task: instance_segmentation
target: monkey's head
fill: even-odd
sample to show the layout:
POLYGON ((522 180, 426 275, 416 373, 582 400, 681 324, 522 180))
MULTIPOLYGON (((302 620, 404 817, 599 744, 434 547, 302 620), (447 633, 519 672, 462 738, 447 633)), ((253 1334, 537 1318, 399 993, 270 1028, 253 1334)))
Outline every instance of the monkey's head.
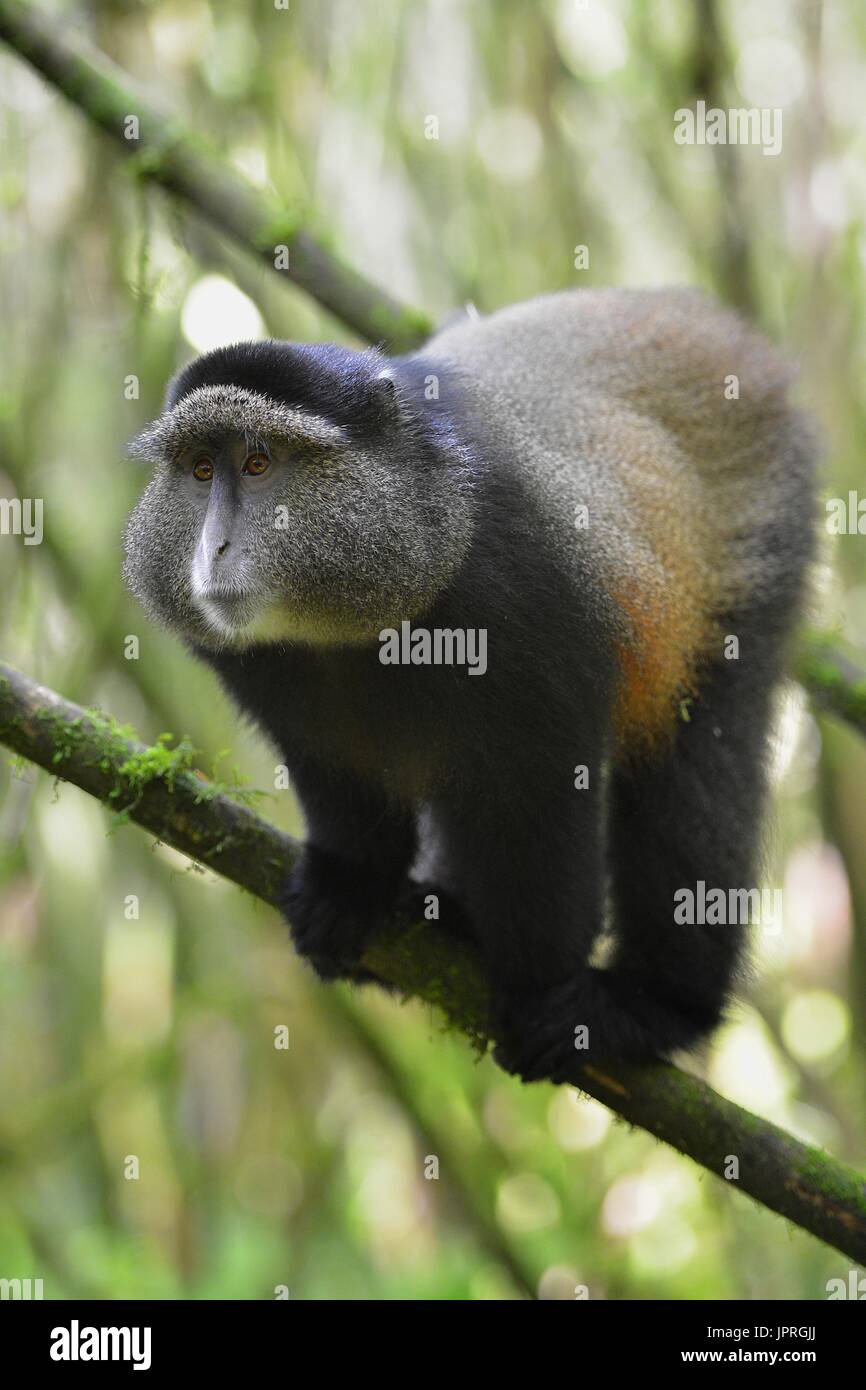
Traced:
POLYGON ((154 464, 154 473, 126 526, 124 576, 129 587, 152 616, 200 646, 239 649, 264 641, 342 642, 367 640, 428 608, 461 562, 472 534, 473 466, 441 407, 435 373, 421 380, 421 368, 377 354, 270 341, 223 348, 192 361, 170 384, 164 412, 130 445, 130 452, 154 464))

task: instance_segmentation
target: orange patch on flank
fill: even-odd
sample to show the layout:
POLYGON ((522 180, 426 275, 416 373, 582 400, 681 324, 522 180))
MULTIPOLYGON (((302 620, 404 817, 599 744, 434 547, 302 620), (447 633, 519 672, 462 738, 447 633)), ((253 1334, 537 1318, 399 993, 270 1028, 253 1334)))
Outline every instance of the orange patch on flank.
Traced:
POLYGON ((621 589, 613 596, 628 621, 629 636, 617 644, 620 667, 620 681, 614 713, 614 732, 618 742, 632 746, 657 740, 672 733, 676 725, 681 700, 694 692, 694 671, 696 660, 706 638, 705 622, 693 612, 678 613, 672 603, 649 599, 646 593, 621 589))

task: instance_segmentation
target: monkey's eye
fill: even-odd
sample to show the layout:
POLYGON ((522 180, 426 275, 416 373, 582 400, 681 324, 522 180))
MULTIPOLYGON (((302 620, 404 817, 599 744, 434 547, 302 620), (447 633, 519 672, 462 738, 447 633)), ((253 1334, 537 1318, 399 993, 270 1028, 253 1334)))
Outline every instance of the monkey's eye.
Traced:
POLYGON ((192 472, 194 477, 200 481, 210 481, 213 477, 213 464, 211 460, 203 456, 197 460, 193 466, 192 472))
POLYGON ((270 467, 270 461, 266 454, 259 453, 253 453, 246 458, 242 471, 251 476, 261 476, 270 467))

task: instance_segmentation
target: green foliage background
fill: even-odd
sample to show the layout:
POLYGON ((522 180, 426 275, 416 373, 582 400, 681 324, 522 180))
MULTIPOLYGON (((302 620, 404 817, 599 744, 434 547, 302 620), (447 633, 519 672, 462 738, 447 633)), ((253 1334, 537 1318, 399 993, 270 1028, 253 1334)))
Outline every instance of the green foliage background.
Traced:
MULTIPOLYGON (((316 986, 293 957, 277 916, 128 827, 109 834, 110 815, 82 794, 4 759, 0 765, 0 1278, 43 1278, 46 1297, 270 1298, 281 1284, 296 1298, 572 1298, 581 1284, 596 1298, 824 1298, 827 1279, 848 1276, 848 1262, 593 1104, 548 1086, 521 1089, 416 1006, 316 986), (289 1050, 274 1049, 277 1026, 289 1027, 289 1050)), ((81 28, 235 167, 281 194, 304 225, 391 293, 440 315, 468 298, 485 310, 553 288, 580 285, 698 283, 744 308, 801 363, 802 395, 824 426, 827 495, 845 497, 863 481, 866 144, 862 101, 866 12, 857 1, 631 0, 291 0, 286 11, 267 0, 119 0, 56 6, 57 23, 81 28), (673 111, 696 102, 783 108, 784 150, 773 159, 754 147, 680 147, 673 141, 673 111), (575 246, 589 247, 589 268, 575 269, 575 246)), ((76 112, 8 54, 0 54, 0 495, 44 498, 44 544, 0 535, 0 653, 77 702, 99 705, 149 738, 186 735, 225 780, 237 765, 275 821, 303 833, 291 793, 274 791, 274 754, 236 718, 213 680, 145 619, 120 586, 119 531, 144 477, 123 459, 124 443, 159 407, 165 380, 182 361, 258 309, 265 333, 305 340, 352 339, 339 324, 149 187, 76 112), (140 658, 126 660, 128 636, 140 638, 140 658)), ((852 735, 815 719, 791 691, 780 720, 777 847, 767 883, 786 887, 784 932, 756 941, 757 972, 709 1054, 692 1062, 724 1092, 860 1165, 866 1141, 866 870, 862 861, 864 750, 852 735)), ((829 545, 816 583, 815 616, 866 648, 865 541, 854 534, 829 545)))

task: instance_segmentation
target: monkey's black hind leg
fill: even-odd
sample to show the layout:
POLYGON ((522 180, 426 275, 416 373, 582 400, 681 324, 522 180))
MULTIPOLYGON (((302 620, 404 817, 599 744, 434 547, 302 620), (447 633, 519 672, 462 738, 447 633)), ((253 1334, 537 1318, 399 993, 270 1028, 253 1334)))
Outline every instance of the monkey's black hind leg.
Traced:
POLYGON ((578 792, 564 775, 556 788, 556 768, 569 769, 569 747, 549 751, 550 762, 536 758, 536 765, 512 768, 520 780, 509 790, 478 795, 469 806, 465 787, 460 809, 439 807, 439 818, 460 899, 470 918, 482 950, 490 989, 497 1062, 526 1081, 573 1076, 575 1061, 623 1055, 648 1057, 669 1044, 670 1013, 652 997, 638 1001, 622 981, 588 964, 603 923, 604 890, 602 755, 584 739, 580 750, 591 771, 589 787, 578 792))
POLYGON ((741 638, 740 660, 720 661, 703 679, 688 721, 681 722, 671 745, 616 768, 612 779, 609 838, 616 944, 611 964, 611 984, 638 1012, 650 1005, 658 1011, 656 1049, 661 1056, 696 1043, 717 1025, 735 978, 748 927, 744 894, 732 899, 730 890, 760 890, 761 827, 766 798, 767 735, 776 671, 772 638, 741 638), (726 921, 700 923, 699 902, 713 889, 723 889, 726 921), (682 918, 690 902, 682 890, 692 893, 696 909, 691 921, 676 921, 675 908, 682 918))
MULTIPOLYGON (((712 925, 676 924, 677 890, 728 889, 758 889, 760 830, 766 794, 766 735, 776 670, 769 636, 760 648, 741 643, 741 661, 720 664, 705 676, 689 722, 679 725, 671 743, 659 752, 616 765, 610 778, 607 853, 612 883, 616 946, 609 968, 597 969, 585 963, 542 991, 514 992, 514 1010, 496 1058, 526 1080, 573 1078, 575 1063, 608 1056, 647 1060, 695 1045, 716 1026, 732 983, 747 929, 740 920, 712 925)), ((579 927, 581 911, 596 911, 598 905, 578 891, 574 903, 576 935, 586 943, 586 923, 579 927)))

